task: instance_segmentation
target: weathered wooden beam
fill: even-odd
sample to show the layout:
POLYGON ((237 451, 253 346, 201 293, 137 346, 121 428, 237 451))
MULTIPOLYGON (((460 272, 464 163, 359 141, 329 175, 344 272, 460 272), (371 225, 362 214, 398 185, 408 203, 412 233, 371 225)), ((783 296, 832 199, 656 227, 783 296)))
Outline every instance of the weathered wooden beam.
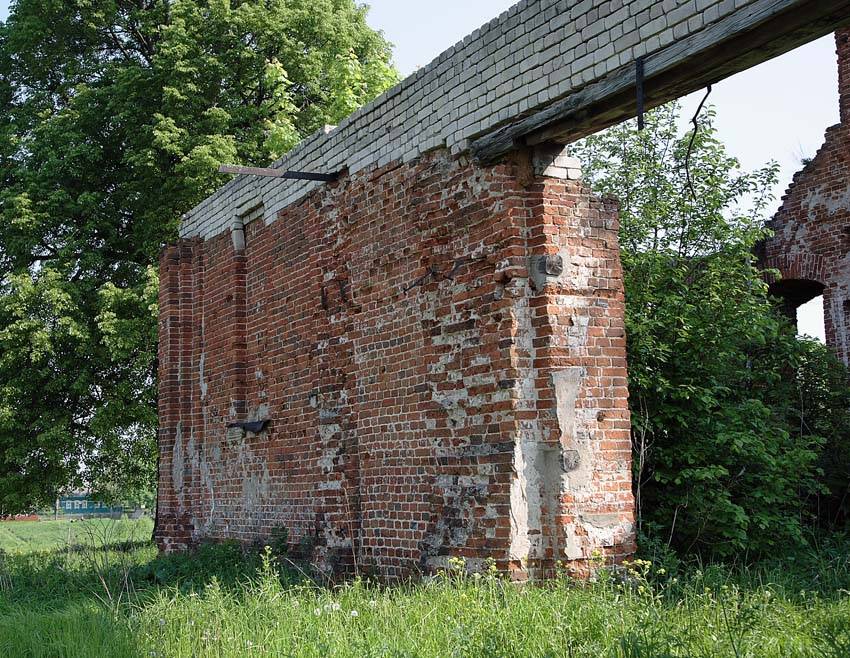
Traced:
POLYGON ((281 169, 249 167, 230 165, 221 165, 219 168, 219 173, 242 175, 250 175, 263 177, 280 178, 285 179, 330 182, 338 180, 340 174, 336 173, 329 174, 293 171, 289 171, 281 169))
MULTIPOLYGON (((685 95, 800 46, 850 23, 850 0, 762 0, 728 16, 696 33, 644 58, 644 103, 648 109, 685 95)), ((475 156, 484 163, 496 161, 514 149, 550 141, 567 143, 637 115, 636 66, 632 62, 538 111, 473 141, 471 148, 475 156)))

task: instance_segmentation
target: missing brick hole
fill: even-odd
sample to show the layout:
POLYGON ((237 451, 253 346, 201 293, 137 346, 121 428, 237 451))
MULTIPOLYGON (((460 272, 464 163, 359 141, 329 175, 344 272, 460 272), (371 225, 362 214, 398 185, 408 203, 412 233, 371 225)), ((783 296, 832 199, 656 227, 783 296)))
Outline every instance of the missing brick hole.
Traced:
POLYGON ((228 429, 238 429, 253 434, 259 434, 265 431, 268 427, 270 420, 263 420, 259 421, 242 421, 228 424, 228 429))

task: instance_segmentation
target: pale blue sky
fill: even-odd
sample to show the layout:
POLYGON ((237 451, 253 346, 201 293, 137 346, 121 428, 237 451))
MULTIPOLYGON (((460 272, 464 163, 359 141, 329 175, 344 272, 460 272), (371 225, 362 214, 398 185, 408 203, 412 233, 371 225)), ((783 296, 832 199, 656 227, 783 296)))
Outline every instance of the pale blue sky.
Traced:
MULTIPOLYGON (((755 168, 774 158, 781 164, 781 182, 776 191, 780 197, 803 157, 812 157, 822 143, 825 128, 838 122, 838 103, 834 40, 829 36, 724 81, 716 86, 710 100, 716 106, 719 133, 731 152, 739 158, 745 168, 755 168)), ((412 2, 404 0, 372 0, 369 21, 372 26, 382 30, 395 47, 395 63, 405 76, 429 61, 487 21, 511 6, 515 0, 430 0, 426 2, 412 2)), ((800 314, 801 332, 815 335, 822 334, 821 312, 816 308, 802 308, 800 314)), ((699 101, 699 94, 684 99, 685 114, 690 117, 699 101)), ((0 19, 7 16, 9 0, 0 0, 0 19)))

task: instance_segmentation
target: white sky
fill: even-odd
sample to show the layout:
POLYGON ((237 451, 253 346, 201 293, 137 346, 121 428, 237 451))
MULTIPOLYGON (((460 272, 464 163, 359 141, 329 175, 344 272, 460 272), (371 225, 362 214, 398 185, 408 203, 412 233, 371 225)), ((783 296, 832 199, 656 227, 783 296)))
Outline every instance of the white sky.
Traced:
MULTIPOLYGON (((813 156, 822 143, 825 129, 838 122, 837 72, 834 39, 828 36, 778 58, 741 73, 715 86, 710 102, 716 106, 719 135, 733 155, 737 156, 746 169, 757 168, 772 158, 781 164, 780 184, 777 190, 777 202, 795 172, 801 168, 801 158, 813 156)), ((428 63, 443 51, 486 22, 514 4, 515 0, 430 0, 426 2, 412 2, 408 0, 370 0, 369 24, 382 31, 395 46, 395 61, 403 76, 428 63)), ((800 331, 823 338, 822 314, 816 302, 799 310, 800 331)), ((702 93, 684 99, 684 116, 692 116, 702 93)), ((0 18, 6 18, 9 0, 0 0, 0 18)))

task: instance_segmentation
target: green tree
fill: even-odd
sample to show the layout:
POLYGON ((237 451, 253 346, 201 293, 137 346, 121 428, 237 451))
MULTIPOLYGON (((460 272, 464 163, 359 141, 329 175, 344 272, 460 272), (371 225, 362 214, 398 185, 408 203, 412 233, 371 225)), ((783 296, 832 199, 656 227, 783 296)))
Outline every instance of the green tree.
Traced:
POLYGON ((821 493, 819 461, 825 444, 845 431, 823 418, 823 413, 844 413, 840 400, 846 400, 847 372, 823 346, 798 340, 790 323, 778 313, 753 255, 756 243, 766 235, 764 225, 778 171, 775 164, 745 173, 716 137, 713 109, 703 112, 699 131, 679 134, 679 104, 673 103, 648 113, 646 130, 639 133, 633 120, 582 141, 576 151, 586 164, 587 178, 596 190, 619 198, 621 205, 621 247, 625 279, 636 490, 642 534, 678 548, 726 556, 747 549, 757 553, 802 540, 809 518, 807 500, 821 493))
POLYGON ((129 492, 151 486, 155 465, 156 395, 156 261, 162 244, 175 238, 179 216, 227 180, 215 171, 221 162, 266 164, 326 123, 335 123, 397 81, 388 42, 365 23, 366 9, 347 0, 17 0, 0 32, 0 413, 0 514, 50 500, 61 486, 90 484, 102 491, 129 492))

